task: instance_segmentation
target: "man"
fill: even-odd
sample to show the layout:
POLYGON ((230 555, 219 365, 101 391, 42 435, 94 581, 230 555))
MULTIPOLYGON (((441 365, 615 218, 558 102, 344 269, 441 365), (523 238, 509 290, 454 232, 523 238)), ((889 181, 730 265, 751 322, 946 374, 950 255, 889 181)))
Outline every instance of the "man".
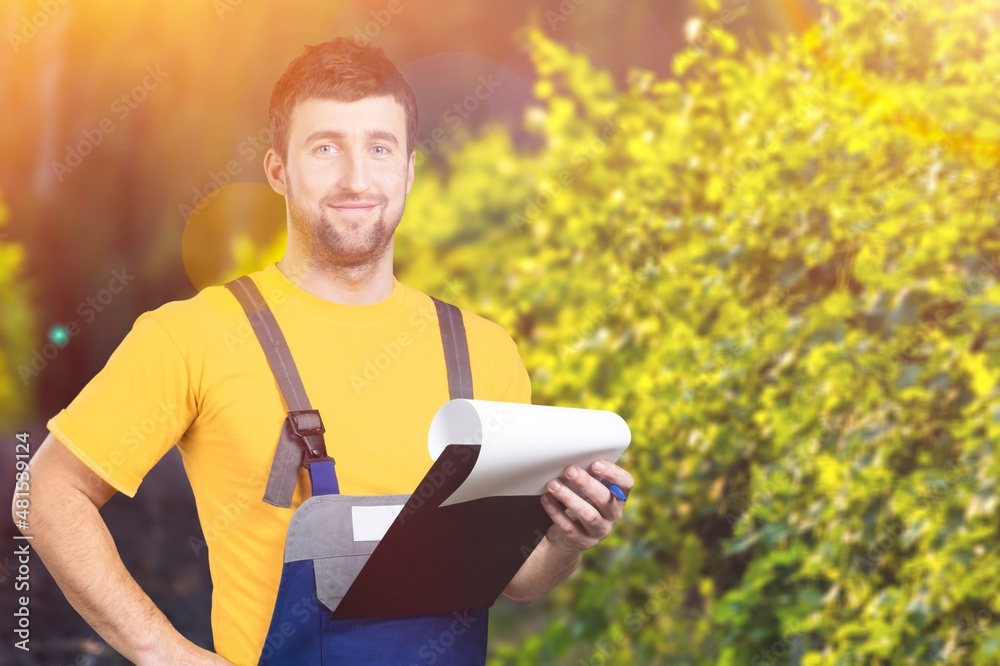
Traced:
MULTIPOLYGON (((256 664, 260 655, 279 583, 284 539, 292 512, 261 501, 280 426, 287 412, 263 354, 236 299, 224 287, 215 286, 142 315, 102 370, 48 425, 50 433, 32 461, 32 544, 73 606, 108 643, 137 664, 256 664), (146 472, 177 443, 195 496, 207 546, 213 586, 212 625, 216 654, 202 650, 181 636, 126 571, 98 510, 117 490, 133 497, 146 472)), ((251 274, 285 335, 312 403, 322 413, 344 495, 411 493, 431 463, 426 445, 427 426, 448 393, 435 310, 428 296, 397 281, 393 273, 393 241, 414 176, 417 111, 414 93, 380 49, 341 38, 311 48, 291 63, 274 88, 268 115, 272 144, 263 162, 270 185, 287 200, 288 244, 283 260, 251 274), (364 371, 378 357, 377 374, 364 371)), ((524 604, 538 598, 569 575, 580 563, 581 551, 597 544, 620 519, 622 506, 598 480, 575 466, 565 469, 565 480, 553 480, 541 501, 554 523, 503 593, 524 604), (566 479, 590 499, 575 494, 566 479)), ((463 311, 476 398, 530 403, 530 382, 513 340, 499 325, 463 311)), ((592 471, 628 492, 633 486, 630 474, 609 462, 598 463, 592 471)), ((304 501, 306 482, 296 486, 293 509, 304 501)))

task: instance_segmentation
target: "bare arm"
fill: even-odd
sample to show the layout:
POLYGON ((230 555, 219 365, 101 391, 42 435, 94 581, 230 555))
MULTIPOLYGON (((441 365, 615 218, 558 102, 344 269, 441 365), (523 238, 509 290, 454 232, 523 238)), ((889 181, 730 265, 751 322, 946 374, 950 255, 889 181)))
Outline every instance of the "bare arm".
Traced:
POLYGON ((229 664, 226 660, 193 644, 178 633, 125 568, 99 509, 117 491, 82 463, 54 437, 49 434, 30 462, 30 504, 29 527, 21 532, 33 537, 30 543, 71 604, 96 632, 124 656, 140 666, 159 664, 229 664))
POLYGON ((568 577, 580 564, 583 552, 579 550, 568 551, 559 549, 545 536, 532 552, 504 591, 504 595, 522 604, 530 603, 542 596, 568 577))
MULTIPOLYGON (((521 603, 530 603, 547 593, 571 574, 581 562, 583 550, 592 548, 609 535, 613 526, 621 520, 623 504, 614 498, 608 488, 580 467, 572 465, 564 469, 564 476, 584 493, 584 497, 579 496, 560 479, 550 481, 547 492, 541 496, 542 505, 554 523, 503 592, 506 596, 521 603)), ((634 479, 627 471, 608 461, 596 461, 590 466, 595 475, 617 484, 627 494, 634 488, 634 479)))

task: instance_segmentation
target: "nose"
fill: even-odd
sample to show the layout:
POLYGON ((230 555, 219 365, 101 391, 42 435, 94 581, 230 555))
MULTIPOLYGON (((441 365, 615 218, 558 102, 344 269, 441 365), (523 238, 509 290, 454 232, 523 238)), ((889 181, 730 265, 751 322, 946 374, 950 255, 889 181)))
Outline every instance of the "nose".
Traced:
POLYGON ((341 190, 359 193, 369 190, 370 185, 370 179, 369 166, 362 151, 350 151, 345 153, 342 163, 342 169, 337 185, 341 190))

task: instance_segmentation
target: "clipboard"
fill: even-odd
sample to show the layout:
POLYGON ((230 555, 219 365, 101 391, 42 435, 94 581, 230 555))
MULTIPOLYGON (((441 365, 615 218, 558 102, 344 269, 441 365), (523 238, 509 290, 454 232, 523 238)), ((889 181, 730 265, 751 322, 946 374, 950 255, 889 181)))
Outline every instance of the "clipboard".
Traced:
POLYGON ((479 455, 480 445, 448 445, 404 505, 331 616, 334 620, 423 614, 492 606, 542 538, 552 522, 536 495, 489 497, 447 506, 440 506, 470 474, 479 455))
POLYGON ((434 463, 395 517, 330 616, 334 620, 415 615, 492 607, 553 523, 539 500, 547 481, 558 476, 566 465, 575 463, 585 467, 598 458, 617 462, 632 438, 628 426, 618 414, 607 411, 454 398, 440 408, 431 423, 427 445, 434 463))

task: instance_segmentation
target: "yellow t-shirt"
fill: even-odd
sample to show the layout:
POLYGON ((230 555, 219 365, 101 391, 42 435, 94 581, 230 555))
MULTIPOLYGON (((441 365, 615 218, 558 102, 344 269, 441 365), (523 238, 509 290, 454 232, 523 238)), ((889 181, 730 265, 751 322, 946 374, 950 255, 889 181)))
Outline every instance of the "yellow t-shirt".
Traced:
MULTIPOLYGON (((216 652, 235 664, 256 664, 265 639, 280 579, 285 535, 293 512, 305 498, 308 474, 302 469, 291 509, 278 508, 261 501, 286 409, 262 349, 239 303, 226 288, 213 285, 187 300, 170 302, 140 316, 107 363, 70 404, 47 422, 50 432, 92 470, 125 495, 133 497, 146 473, 176 443, 194 494, 207 549, 213 587, 211 620, 216 652)), ((300 290, 273 264, 250 275, 267 301, 288 343, 312 406, 322 414, 328 451, 334 457, 342 494, 395 494, 412 492, 432 463, 426 442, 432 416, 449 398, 445 361, 435 307, 429 296, 394 279, 393 294, 376 304, 356 306, 333 303, 300 290)), ((530 403, 531 383, 513 339, 500 325, 464 310, 475 399, 530 403)))

